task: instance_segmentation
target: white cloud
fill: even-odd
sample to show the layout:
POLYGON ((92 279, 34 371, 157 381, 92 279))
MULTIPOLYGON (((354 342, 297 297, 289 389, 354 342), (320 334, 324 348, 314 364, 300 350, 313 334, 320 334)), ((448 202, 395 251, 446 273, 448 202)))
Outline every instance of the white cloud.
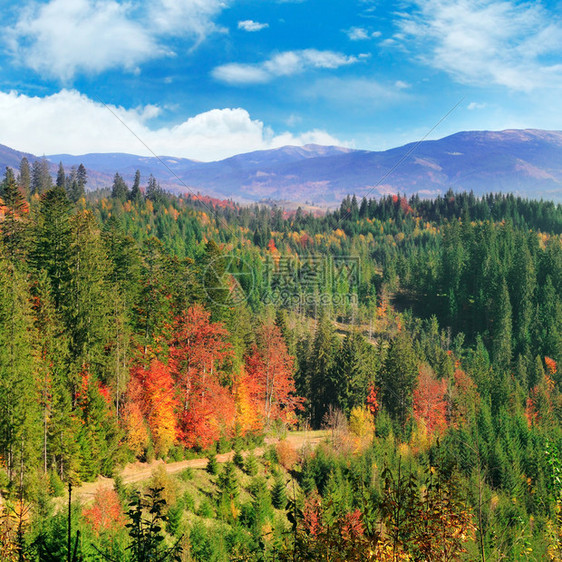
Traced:
POLYGON ((253 64, 230 63, 214 68, 211 75, 217 80, 230 84, 237 85, 268 82, 278 77, 292 75, 304 72, 310 69, 335 69, 347 65, 357 63, 359 59, 353 56, 348 56, 332 51, 321 51, 313 49, 296 51, 288 51, 276 54, 271 58, 261 63, 253 64))
POLYGON ((369 38, 369 34, 367 30, 363 28, 357 27, 352 27, 346 31, 346 33, 350 40, 354 41, 361 40, 365 40, 369 38))
POLYGON ((560 18, 547 12, 540 3, 527 3, 517 4, 510 0, 462 0, 452 3, 445 0, 417 1, 413 2, 414 10, 409 14, 402 14, 398 24, 407 39, 415 41, 415 48, 424 62, 450 74, 461 83, 480 85, 497 84, 515 90, 526 91, 549 86, 562 87, 562 61, 560 54, 562 47, 562 27, 560 18))
POLYGON ((262 122, 251 117, 246 110, 239 108, 214 109, 194 116, 175 126, 154 128, 150 127, 149 121, 161 113, 161 108, 151 105, 130 109, 103 105, 74 90, 63 89, 59 93, 45 97, 31 97, 15 92, 0 92, 0 143, 38 155, 61 153, 82 154, 92 152, 125 152, 149 156, 152 150, 156 154, 197 159, 206 161, 224 158, 237 153, 283 146, 288 144, 301 145, 310 143, 336 145, 345 144, 323 131, 315 130, 296 135, 288 132, 277 134, 262 122))
POLYGON ((379 31, 370 31, 362 27, 351 27, 343 32, 348 36, 351 41, 363 41, 369 39, 380 37, 383 34, 379 31))
POLYGON ((486 103, 470 102, 467 107, 467 109, 471 111, 474 110, 483 109, 488 106, 487 105, 486 103))
POLYGON ((353 41, 366 40, 372 38, 377 38, 382 35, 380 31, 371 32, 364 28, 360 27, 352 27, 344 31, 347 35, 349 39, 353 41))
POLYGON ((213 32, 221 32, 226 31, 214 23, 214 19, 225 7, 227 3, 220 0, 142 0, 143 4, 148 5, 147 17, 143 23, 150 29, 154 28, 155 33, 159 35, 194 36, 200 41, 213 32))
POLYGON ((411 96, 404 91, 405 87, 397 83, 393 84, 385 84, 369 78, 362 78, 344 79, 337 76, 318 80, 302 90, 302 95, 308 99, 319 99, 342 105, 347 108, 352 107, 361 108, 368 107, 372 108, 390 105, 408 100, 411 96))
POLYGON ((238 22, 238 28, 250 32, 256 32, 264 29, 269 27, 269 23, 262 23, 251 20, 244 20, 238 22))
POLYGON ((110 68, 122 68, 133 71, 142 63, 150 59, 173 54, 163 45, 162 36, 178 35, 192 37, 198 43, 210 33, 219 30, 212 20, 225 6, 220 0, 142 0, 123 3, 113 0, 51 0, 46 3, 30 3, 22 9, 18 20, 12 28, 5 31, 5 36, 9 49, 18 62, 44 75, 55 77, 68 82, 78 73, 99 73, 110 68))

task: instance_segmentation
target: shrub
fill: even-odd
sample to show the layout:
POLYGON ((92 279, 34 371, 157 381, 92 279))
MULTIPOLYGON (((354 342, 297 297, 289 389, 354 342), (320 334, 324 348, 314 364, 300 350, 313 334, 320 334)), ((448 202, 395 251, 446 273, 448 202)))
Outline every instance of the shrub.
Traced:
POLYGON ((179 473, 178 476, 179 479, 185 482, 190 481, 192 480, 194 476, 193 469, 188 467, 179 473))
POLYGON ((277 443, 275 447, 278 463, 282 466, 287 470, 291 470, 298 460, 298 454, 294 447, 286 440, 282 440, 277 443))

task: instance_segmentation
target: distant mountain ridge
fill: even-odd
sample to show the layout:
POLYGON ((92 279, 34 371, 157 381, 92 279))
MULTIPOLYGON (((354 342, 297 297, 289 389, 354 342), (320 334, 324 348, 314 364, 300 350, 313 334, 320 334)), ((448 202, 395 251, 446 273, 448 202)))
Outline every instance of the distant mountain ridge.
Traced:
MULTIPOLYGON (((231 198, 240 202, 273 201, 307 202, 319 206, 334 206, 348 194, 376 197, 389 193, 419 194, 427 197, 445 193, 450 187, 454 190, 473 190, 477 195, 489 192, 511 192, 525 197, 551 199, 562 203, 562 131, 520 130, 459 132, 441 139, 409 144, 389 150, 377 152, 332 146, 309 145, 301 147, 291 146, 242 154, 216 162, 203 162, 166 156, 156 158, 114 153, 73 156, 61 154, 47 157, 55 169, 61 160, 66 168, 83 163, 90 173, 90 187, 110 186, 115 172, 119 172, 127 181, 131 182, 135 172, 139 168, 145 184, 151 172, 163 187, 175 192, 198 192, 220 198, 231 198)), ((16 155, 24 154, 0 146, 0 164, 16 167, 20 162, 16 155)))

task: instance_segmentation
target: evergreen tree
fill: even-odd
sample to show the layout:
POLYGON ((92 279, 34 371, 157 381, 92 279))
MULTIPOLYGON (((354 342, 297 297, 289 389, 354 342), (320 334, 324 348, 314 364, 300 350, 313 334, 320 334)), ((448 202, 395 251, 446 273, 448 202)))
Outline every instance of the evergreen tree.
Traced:
POLYGON ((44 158, 33 161, 32 165, 31 180, 31 193, 34 194, 41 195, 47 192, 52 186, 52 179, 50 173, 48 161, 44 158))
POLYGON ((77 191, 75 195, 77 199, 84 196, 87 183, 87 172, 85 167, 82 163, 78 166, 77 173, 77 191))
POLYGON ((104 376, 104 368, 107 357, 107 348, 110 320, 110 294, 107 284, 109 265, 101 237, 101 232, 91 212, 85 211, 74 216, 71 222, 72 226, 70 252, 68 261, 69 273, 69 281, 65 292, 63 316, 70 336, 71 356, 79 372, 86 365, 95 370, 96 376, 104 376))
POLYGON ((210 453, 207 458, 208 460, 207 459, 206 471, 210 474, 215 476, 218 472, 218 464, 217 460, 216 455, 215 453, 210 453))
POLYGON ((284 478, 281 474, 277 474, 275 478, 274 484, 271 491, 271 498, 273 506, 277 509, 284 509, 286 505, 287 500, 286 493, 286 486, 284 478))
POLYGON ((150 200, 155 203, 162 201, 163 195, 164 193, 161 187, 155 178, 151 174, 148 181, 147 189, 146 194, 146 198, 150 200))
POLYGON ((27 254, 28 249, 27 238, 28 233, 26 215, 28 210, 28 206, 21 192, 16 183, 13 172, 10 168, 7 167, 4 179, 1 185, 0 192, 0 196, 5 209, 4 214, 4 219, 0 226, 1 237, 8 255, 14 264, 17 260, 21 266, 27 254))
POLYGON ((322 310, 315 336, 309 365, 310 373, 309 392, 305 395, 310 396, 311 419, 314 427, 319 427, 330 405, 334 404, 336 397, 333 381, 334 381, 335 357, 339 347, 332 323, 326 312, 322 310))
POLYGON ((416 386, 418 375, 418 371, 414 351, 410 337, 407 333, 401 332, 392 340, 382 369, 380 385, 383 405, 400 429, 404 429, 412 411, 413 391, 416 386))
POLYGON ((67 188, 67 179, 64 167, 63 166, 62 162, 60 162, 57 174, 56 183, 56 187, 66 190, 67 188))
POLYGON ((18 184, 25 198, 28 199, 30 195, 31 191, 31 170, 30 165, 28 159, 24 156, 20 163, 19 171, 18 184))
POLYGON ((128 197, 134 202, 140 201, 142 195, 140 189, 140 181, 141 175, 139 170, 136 170, 134 180, 131 191, 128 197))
POLYGON ((78 170, 73 166, 71 169, 71 173, 67 179, 66 186, 67 193, 70 200, 75 203, 85 196, 85 175, 85 169, 81 163, 83 174, 80 171, 80 166, 78 170))
POLYGON ((112 190, 112 198, 118 199, 121 201, 126 201, 129 197, 129 191, 128 187, 122 177, 116 172, 114 179, 112 190))
POLYGON ((47 192, 42 200, 37 219, 33 257, 34 265, 37 270, 46 270, 50 281, 55 306, 59 311, 69 286, 70 271, 69 267, 71 236, 71 226, 70 221, 71 205, 66 193, 63 189, 56 187, 47 192))
POLYGON ((258 472, 258 462, 255 455, 251 451, 246 457, 244 465, 245 472, 251 477, 255 477, 258 472))
POLYGON ((370 380, 374 380, 374 374, 369 368, 368 360, 369 350, 363 337, 357 332, 352 332, 345 337, 342 348, 337 360, 337 366, 335 370, 335 379, 333 383, 337 394, 337 405, 348 417, 352 408, 363 405, 367 397, 370 380))
POLYGON ((492 333, 492 356, 493 362, 502 368, 506 369, 511 365, 512 351, 512 310, 506 280, 502 277, 498 297, 495 302, 494 309, 492 333))
POLYGON ((33 327, 25 279, 12 264, 0 256, 0 450, 9 481, 17 484, 18 489, 23 490, 25 473, 37 465, 41 439, 41 426, 39 414, 39 399, 34 378, 33 327))

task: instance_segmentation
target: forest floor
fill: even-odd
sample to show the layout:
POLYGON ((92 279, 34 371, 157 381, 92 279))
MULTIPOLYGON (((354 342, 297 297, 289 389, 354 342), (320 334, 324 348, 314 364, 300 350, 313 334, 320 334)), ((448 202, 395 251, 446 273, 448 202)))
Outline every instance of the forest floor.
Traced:
MULTIPOLYGON (((126 465, 120 474, 123 484, 128 485, 147 480, 151 478, 156 468, 163 465, 169 475, 189 468, 196 469, 204 469, 207 464, 207 458, 197 458, 195 459, 166 463, 161 459, 146 463, 137 462, 126 465)), ((329 431, 324 430, 304 431, 288 432, 285 438, 297 452, 307 447, 313 448, 329 436, 329 431)), ((97 491, 114 488, 114 479, 99 476, 96 481, 84 483, 78 487, 72 490, 72 499, 83 504, 90 503, 97 491)), ((217 462, 224 463, 232 459, 234 451, 216 455, 217 462)), ((266 437, 265 446, 277 443, 282 439, 275 437, 266 437)), ((265 451, 265 447, 258 447, 252 451, 257 456, 261 456, 265 451)), ((57 503, 60 507, 68 501, 66 496, 58 498, 57 503)), ((245 451, 241 454, 246 455, 249 451, 245 451)))

